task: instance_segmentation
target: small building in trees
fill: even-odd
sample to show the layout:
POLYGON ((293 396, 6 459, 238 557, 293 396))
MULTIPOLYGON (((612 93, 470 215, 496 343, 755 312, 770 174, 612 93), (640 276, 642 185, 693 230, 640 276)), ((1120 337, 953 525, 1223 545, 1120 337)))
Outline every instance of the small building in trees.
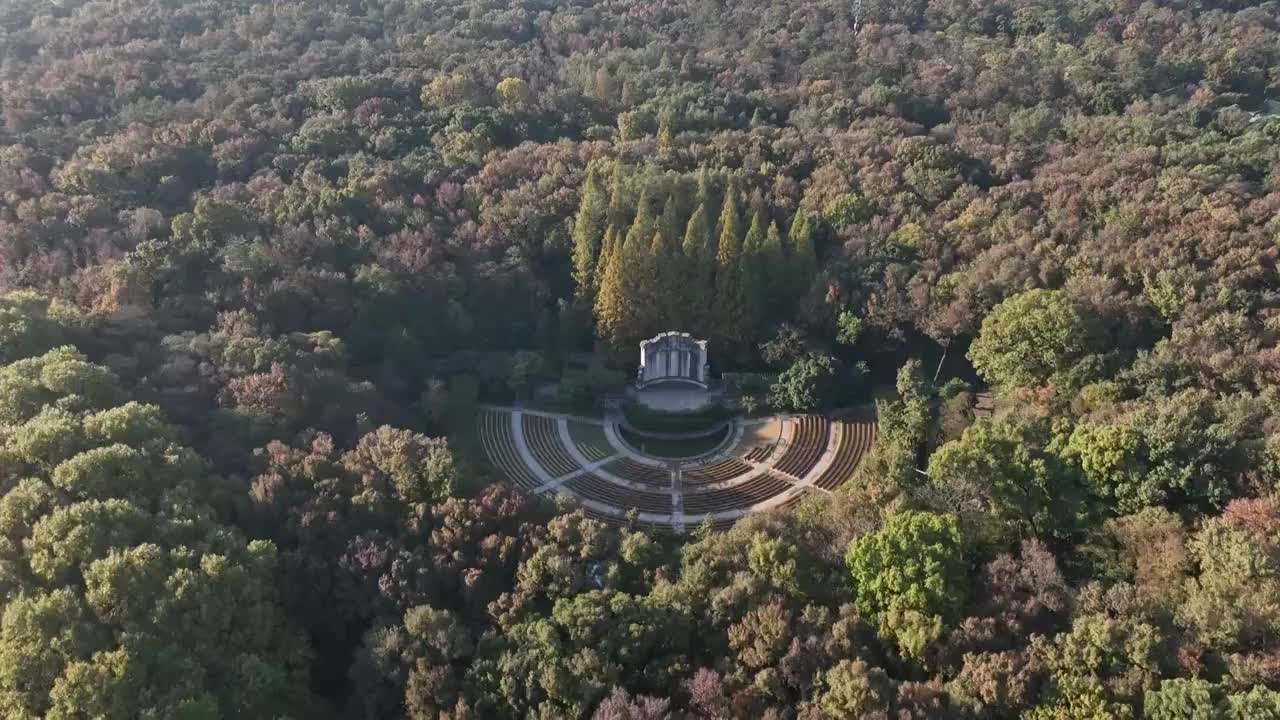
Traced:
POLYGON ((693 338, 689 333, 665 332, 640 343, 640 364, 637 374, 636 387, 641 388, 660 382, 680 382, 692 384, 705 389, 708 385, 709 369, 706 350, 707 342, 693 338))

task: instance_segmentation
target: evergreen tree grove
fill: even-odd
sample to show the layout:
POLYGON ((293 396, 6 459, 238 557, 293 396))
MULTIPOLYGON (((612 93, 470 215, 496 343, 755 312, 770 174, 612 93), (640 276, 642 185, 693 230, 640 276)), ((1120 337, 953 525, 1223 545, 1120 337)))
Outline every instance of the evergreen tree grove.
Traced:
POLYGON ((636 277, 636 243, 629 238, 619 241, 615 232, 609 257, 601 275, 595 306, 598 335, 616 349, 622 349, 629 338, 638 337, 637 326, 637 314, 642 310, 635 301, 636 277))
POLYGON ((743 211, 744 196, 738 178, 732 178, 721 196, 718 218, 713 219, 707 201, 713 191, 710 175, 704 168, 697 173, 696 190, 683 199, 682 188, 691 189, 687 177, 667 184, 657 179, 641 184, 639 197, 632 204, 625 195, 629 183, 619 163, 614 166, 607 200, 600 164, 590 166, 573 229, 572 270, 582 307, 594 309, 598 336, 617 350, 661 330, 680 329, 713 339, 731 352, 743 351, 753 339, 788 316, 817 273, 812 221, 803 210, 795 217, 785 238, 760 195, 753 195, 749 210, 743 211), (653 194, 661 188, 662 205, 653 194))

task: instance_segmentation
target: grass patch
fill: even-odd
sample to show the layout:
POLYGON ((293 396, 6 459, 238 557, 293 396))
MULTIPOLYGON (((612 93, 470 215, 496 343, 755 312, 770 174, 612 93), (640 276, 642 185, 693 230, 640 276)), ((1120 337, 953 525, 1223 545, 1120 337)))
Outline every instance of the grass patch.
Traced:
POLYGON ((626 442, 636 449, 650 456, 669 459, 680 459, 701 456, 714 450, 723 443, 730 429, 726 427, 719 431, 703 437, 688 439, 655 439, 634 434, 624 428, 618 428, 619 433, 626 442))
POLYGON ((731 412, 723 406, 715 405, 702 409, 686 412, 666 412, 654 410, 637 403, 632 402, 623 405, 622 410, 629 424, 640 432, 667 433, 687 433, 707 430, 729 419, 731 412))

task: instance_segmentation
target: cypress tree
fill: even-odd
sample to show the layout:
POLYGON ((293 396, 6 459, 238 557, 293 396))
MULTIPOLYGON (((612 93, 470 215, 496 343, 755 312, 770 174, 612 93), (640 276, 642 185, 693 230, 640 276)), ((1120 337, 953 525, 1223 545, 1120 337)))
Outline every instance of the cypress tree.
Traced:
POLYGON ((720 217, 715 270, 715 316, 716 328, 724 345, 730 348, 738 348, 743 339, 741 296, 741 273, 742 233, 738 207, 738 189, 732 180, 726 193, 720 217))
POLYGON ((764 269, 763 278, 765 295, 769 299, 766 305, 765 322, 772 323, 786 319, 786 313, 790 300, 787 288, 787 261, 778 226, 776 221, 770 223, 760 254, 760 263, 764 269))
POLYGON ((592 163, 589 169, 573 231, 573 275, 580 297, 589 300, 593 299, 596 286, 595 270, 598 265, 602 239, 608 217, 608 205, 599 177, 598 165, 592 163))
POLYGON ((670 194, 667 199, 658 226, 658 231, 662 234, 665 246, 663 252, 667 255, 675 254, 680 249, 681 235, 679 224, 679 214, 675 194, 670 194))
POLYGON ((667 158, 671 156, 674 150, 674 143, 672 125, 672 119, 670 113, 664 113, 660 116, 657 137, 657 148, 660 156, 667 158))
POLYGON ((708 208, 708 221, 711 218, 710 209, 716 207, 715 196, 708 170, 705 165, 701 166, 697 177, 696 204, 708 208))
POLYGON ((636 246, 642 246, 647 247, 656 228, 656 219, 653 212, 649 189, 647 185, 642 190, 637 206, 636 213, 631 226, 626 235, 627 242, 632 243, 636 246))
POLYGON ((753 214, 752 221, 743 243, 742 256, 740 263, 741 273, 739 305, 742 313, 741 324, 747 337, 756 337, 765 324, 763 318, 770 301, 766 284, 766 270, 763 252, 766 236, 764 212, 758 207, 753 214))
POLYGON ((616 350, 623 349, 632 338, 638 339, 636 314, 639 309, 635 295, 638 285, 636 278, 636 243, 629 238, 619 241, 617 233, 613 233, 610 254, 600 279, 595 308, 598 335, 616 350))
POLYGON ((699 203, 687 224, 682 246, 683 254, 689 258, 696 258, 709 259, 709 249, 711 245, 711 230, 708 219, 708 215, 705 205, 699 203))
POLYGON ((676 321, 675 305, 678 301, 675 295, 677 287, 677 275, 673 270, 669 243, 663 232, 659 230, 653 234, 646 258, 646 268, 643 279, 643 298, 650 309, 649 315, 652 322, 646 326, 646 335, 673 328, 672 323, 676 321))
POLYGON ((702 167, 698 168, 698 205, 709 205, 712 198, 712 179, 707 172, 707 164, 702 167))
POLYGON ((744 254, 757 253, 763 248, 765 239, 766 228, 763 210, 760 208, 755 208, 752 214, 752 219, 743 243, 742 250, 744 254))
POLYGON ((622 160, 615 161, 610 181, 610 196, 608 216, 608 221, 618 227, 623 227, 626 216, 626 207, 624 191, 624 169, 622 160))
POLYGON ((790 257, 790 286, 794 296, 800 298, 807 294, 817 273, 817 263, 813 240, 813 226, 807 212, 801 209, 794 219, 789 233, 790 257))
POLYGON ((724 267, 736 265, 741 252, 743 232, 742 233, 740 212, 738 206, 738 190, 735 181, 731 181, 726 193, 717 225, 717 270, 724 267))
POLYGON ((595 274, 597 290, 608 270, 608 266, 613 259, 619 242, 617 229, 613 224, 609 224, 606 229, 603 237, 595 274))
POLYGON ((690 328, 704 337, 708 334, 711 319, 708 310, 713 289, 712 257, 710 250, 712 240, 707 208, 700 203, 687 223, 679 262, 680 274, 680 310, 677 317, 682 326, 690 328))

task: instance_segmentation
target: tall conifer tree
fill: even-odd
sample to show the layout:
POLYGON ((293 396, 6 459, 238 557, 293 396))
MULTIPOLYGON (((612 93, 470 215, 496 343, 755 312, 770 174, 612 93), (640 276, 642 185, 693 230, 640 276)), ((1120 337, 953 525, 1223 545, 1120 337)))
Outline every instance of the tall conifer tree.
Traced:
POLYGON ((642 190, 638 201, 634 218, 626 236, 627 241, 639 246, 647 248, 655 230, 657 221, 653 212, 651 197, 647 184, 642 190))
POLYGON ((769 224, 764 243, 760 252, 760 260, 763 270, 764 295, 768 298, 764 320, 768 325, 787 319, 787 314, 791 304, 788 283, 787 259, 777 222, 773 221, 769 224))
POLYGON ((680 247, 682 234, 679 222, 679 212, 675 195, 671 193, 668 197, 658 224, 658 231, 662 234, 664 242, 664 254, 671 255, 678 251, 680 247))
POLYGON ((609 201, 608 222, 618 227, 623 227, 626 220, 626 206, 624 190, 625 169, 621 160, 617 160, 614 164, 609 187, 610 197, 609 201))
POLYGON ((672 117, 669 112, 665 112, 660 115, 657 136, 657 148, 660 155, 664 158, 668 158, 674 153, 674 135, 672 127, 672 117))
POLYGON ((678 277, 672 266, 672 258, 667 238, 661 230, 657 230, 653 235, 645 261, 647 266, 644 275, 644 300, 650 310, 651 322, 646 327, 646 333, 650 332, 654 333, 674 329, 676 298, 672 296, 677 286, 678 277))
POLYGON ((620 242, 618 238, 619 233, 614 225, 610 224, 606 229, 601 243, 601 247, 595 273, 597 291, 608 269, 609 264, 613 260, 616 249, 616 245, 620 242))
POLYGON ((744 241, 740 263, 741 270, 739 307, 741 312, 741 325, 746 338, 757 336, 764 327, 763 317, 770 301, 767 290, 763 251, 766 235, 764 213, 758 206, 754 213, 744 241))
POLYGON ((737 183, 731 180, 726 192, 719 220, 719 229, 715 269, 715 329, 725 347, 738 349, 744 339, 743 334, 741 296, 741 277, 742 233, 737 183))
POLYGON ((678 293, 680 300, 679 322, 705 338, 709 333, 711 316, 708 311, 713 293, 713 257, 710 251, 712 241, 710 224, 706 205, 699 204, 687 223, 682 246, 682 253, 679 259, 680 275, 680 289, 678 293))
POLYGON ((595 307, 598 335, 617 351, 622 350, 631 339, 638 339, 637 320, 640 307, 636 301, 637 283, 637 243, 628 238, 620 240, 614 232, 609 257, 601 275, 595 307))
POLYGON ((817 273, 817 262, 813 239, 813 223, 805 210, 801 209, 793 220, 789 235, 791 290, 794 297, 801 298, 807 294, 817 273))
POLYGON ((579 297, 588 302, 593 300, 596 287, 595 271, 598 264, 602 240, 608 218, 609 205, 600 180, 598 164, 592 163, 589 169, 573 231, 573 274, 579 297))

